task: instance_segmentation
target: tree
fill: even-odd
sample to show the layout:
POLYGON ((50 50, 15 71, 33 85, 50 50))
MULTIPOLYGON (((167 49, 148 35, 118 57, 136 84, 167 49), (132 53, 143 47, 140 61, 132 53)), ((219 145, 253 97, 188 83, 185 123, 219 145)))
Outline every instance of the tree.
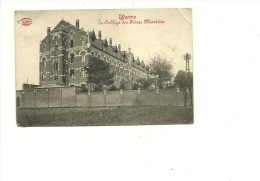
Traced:
POLYGON ((193 98, 192 94, 193 84, 193 73, 192 72, 188 72, 187 75, 187 87, 189 88, 190 96, 191 105, 193 105, 193 98))
POLYGON ((149 64, 151 76, 152 75, 158 78, 156 80, 158 86, 161 88, 162 88, 163 84, 168 81, 172 81, 171 80, 173 76, 173 71, 172 73, 173 65, 173 60, 169 58, 168 58, 166 54, 162 52, 161 54, 155 54, 154 57, 150 58, 150 64, 149 64))
POLYGON ((174 81, 176 85, 177 85, 181 88, 189 87, 193 87, 193 74, 192 72, 188 72, 188 73, 182 70, 179 70, 175 78, 175 81, 174 81))
POLYGON ((193 86, 193 73, 192 72, 188 72, 187 75, 187 87, 192 88, 193 86))
POLYGON ((139 84, 135 82, 132 86, 132 90, 137 90, 139 88, 139 84))
POLYGON ((177 85, 181 88, 182 88, 186 87, 187 83, 187 73, 185 71, 181 70, 179 70, 175 78, 175 81, 174 81, 176 85, 177 85))
POLYGON ((89 61, 87 66, 86 69, 86 70, 88 74, 88 78, 87 83, 90 84, 95 84, 96 86, 96 87, 100 88, 104 85, 110 85, 114 83, 114 78, 113 80, 114 74, 115 73, 111 73, 109 63, 95 57, 92 57, 89 61))
POLYGON ((141 79, 136 80, 141 86, 141 88, 145 89, 149 89, 150 83, 150 79, 143 78, 139 78, 141 79))
POLYGON ((186 72, 182 70, 179 70, 175 78, 175 84, 176 84, 181 88, 185 88, 185 107, 186 105, 186 88, 188 88, 190 93, 191 106, 192 105, 193 105, 192 93, 193 83, 193 73, 191 72, 186 72))
POLYGON ((120 88, 121 89, 125 89, 126 87, 124 80, 123 79, 120 83, 119 89, 120 88))

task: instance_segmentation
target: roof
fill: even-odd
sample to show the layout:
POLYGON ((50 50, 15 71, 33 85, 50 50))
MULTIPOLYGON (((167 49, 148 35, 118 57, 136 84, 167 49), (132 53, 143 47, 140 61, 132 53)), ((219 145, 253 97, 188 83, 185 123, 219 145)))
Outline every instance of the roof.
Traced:
MULTIPOLYGON (((86 32, 83 30, 79 28, 78 28, 75 26, 64 20, 61 20, 50 32, 50 33, 54 33, 62 30, 62 31, 66 33, 70 33, 72 31, 80 33, 83 35, 86 35, 86 32)), ((44 39, 41 41, 43 41, 47 38, 47 34, 44 39)))
MULTIPOLYGON (((135 62, 134 55, 130 50, 126 52, 127 51, 119 51, 117 46, 115 45, 109 45, 107 39, 97 39, 95 33, 94 28, 93 31, 88 32, 90 35, 91 40, 92 38, 91 46, 92 46, 104 52, 108 53, 108 54, 117 58, 124 62, 129 62, 128 57, 130 54, 132 58, 132 60, 130 61, 134 62, 134 67, 135 67, 141 70, 142 70, 146 71, 144 62, 140 63, 139 56, 135 62)), ((87 32, 82 29, 78 28, 70 23, 64 20, 61 20, 51 31, 51 33, 53 33, 61 30, 69 34, 69 33, 73 31, 81 34, 84 36, 88 35, 87 34, 87 32)), ((42 40, 44 41, 47 37, 47 36, 42 40)))

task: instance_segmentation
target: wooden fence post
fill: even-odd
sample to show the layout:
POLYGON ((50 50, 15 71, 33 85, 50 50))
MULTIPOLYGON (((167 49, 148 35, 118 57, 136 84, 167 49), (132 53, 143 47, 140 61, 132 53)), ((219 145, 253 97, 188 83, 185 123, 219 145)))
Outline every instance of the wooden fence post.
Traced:
POLYGON ((123 106, 123 89, 120 89, 120 105, 123 106))
POLYGON ((34 99, 35 103, 34 107, 36 108, 36 90, 34 88, 34 99))
POLYGON ((156 91, 156 103, 158 100, 158 105, 160 105, 160 101, 159 92, 159 88, 157 88, 156 91))
POLYGON ((104 91, 104 102, 105 106, 107 106, 106 97, 106 90, 102 90, 104 91))
POLYGON ((88 90, 88 94, 89 106, 91 106, 91 94, 90 90, 88 90))

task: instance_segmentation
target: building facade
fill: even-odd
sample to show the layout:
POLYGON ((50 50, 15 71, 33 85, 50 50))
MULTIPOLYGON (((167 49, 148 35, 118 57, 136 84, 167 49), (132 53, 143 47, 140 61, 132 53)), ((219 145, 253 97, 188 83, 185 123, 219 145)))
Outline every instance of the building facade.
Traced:
POLYGON ((107 39, 102 39, 102 34, 99 30, 96 35, 94 31, 84 31, 84 29, 79 27, 79 20, 76 20, 75 26, 63 20, 61 20, 53 30, 48 26, 46 37, 41 41, 40 46, 40 87, 63 86, 85 86, 88 76, 85 68, 90 60, 95 57, 109 63, 111 71, 115 73, 114 80, 114 84, 118 87, 123 80, 128 89, 139 79, 144 78, 148 78, 149 74, 149 68, 145 65, 143 61, 140 61, 139 57, 135 58, 129 47, 127 51, 122 51, 120 44, 114 45, 111 38, 107 39))

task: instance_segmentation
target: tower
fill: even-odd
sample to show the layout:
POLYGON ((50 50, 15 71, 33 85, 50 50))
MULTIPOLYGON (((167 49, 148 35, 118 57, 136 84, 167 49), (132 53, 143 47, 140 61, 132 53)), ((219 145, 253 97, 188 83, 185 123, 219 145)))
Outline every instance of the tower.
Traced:
POLYGON ((62 30, 64 29, 56 29, 52 31, 51 30, 49 26, 47 29, 47 36, 41 41, 40 46, 40 84, 41 86, 46 85, 65 85, 66 83, 66 75, 65 75, 67 70, 66 61, 67 35, 68 34, 62 30))

